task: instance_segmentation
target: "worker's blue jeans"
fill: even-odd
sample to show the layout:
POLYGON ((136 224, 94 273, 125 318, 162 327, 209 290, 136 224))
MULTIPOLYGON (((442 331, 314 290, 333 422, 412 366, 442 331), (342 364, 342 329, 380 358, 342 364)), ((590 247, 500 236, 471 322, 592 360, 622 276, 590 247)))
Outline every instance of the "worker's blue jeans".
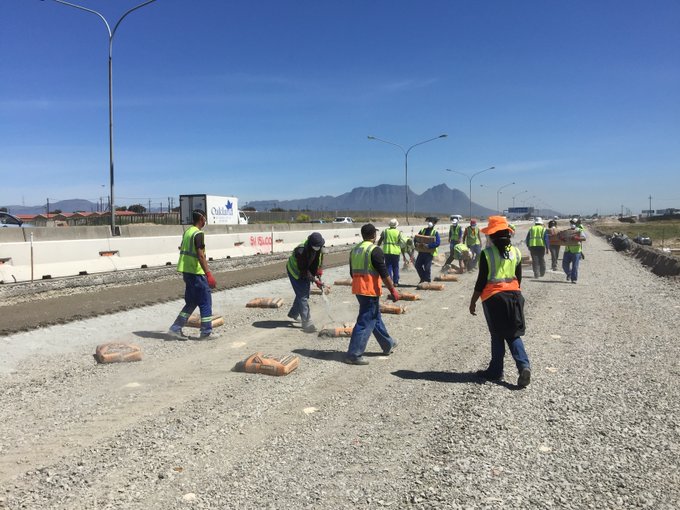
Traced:
POLYGON ((391 338, 381 317, 379 298, 368 296, 356 295, 359 305, 359 313, 352 334, 349 345, 347 356, 350 358, 355 359, 363 355, 366 349, 371 333, 372 332, 384 352, 388 352, 396 342, 391 338))
POLYGON ((398 284, 400 275, 399 270, 400 258, 400 254, 385 254, 384 256, 388 274, 393 281, 394 284, 398 284))
POLYGON ((201 336, 210 334, 212 330, 212 303, 211 292, 205 275, 199 275, 188 273, 183 273, 183 277, 185 284, 185 305, 177 317, 170 329, 174 331, 178 331, 184 326, 196 307, 199 307, 201 322, 200 332, 201 336))
POLYGON ((302 327, 305 328, 312 324, 311 315, 309 305, 310 286, 311 282, 303 278, 296 279, 289 273, 287 273, 295 294, 295 298, 287 317, 294 319, 300 318, 302 327))
MULTIPOLYGON (((519 373, 524 368, 530 368, 530 363, 521 337, 517 337, 512 339, 506 339, 501 336, 491 334, 491 360, 489 364, 488 371, 491 375, 500 377, 503 372, 505 351, 505 343, 507 342, 509 349, 514 360, 519 373)), ((484 314, 490 331, 494 330, 492 319, 487 308, 483 303, 484 314)))
POLYGON ((419 252, 415 262, 415 267, 420 279, 420 282, 431 282, 431 269, 433 258, 433 254, 424 252, 419 252))
POLYGON ((563 261, 562 266, 568 280, 576 282, 578 278, 578 271, 579 265, 581 258, 581 253, 572 253, 565 250, 563 257, 563 261))
POLYGON ((474 257, 470 263, 468 263, 468 271, 472 271, 478 266, 479 260, 481 254, 482 248, 481 244, 476 244, 468 247, 472 253, 474 257))

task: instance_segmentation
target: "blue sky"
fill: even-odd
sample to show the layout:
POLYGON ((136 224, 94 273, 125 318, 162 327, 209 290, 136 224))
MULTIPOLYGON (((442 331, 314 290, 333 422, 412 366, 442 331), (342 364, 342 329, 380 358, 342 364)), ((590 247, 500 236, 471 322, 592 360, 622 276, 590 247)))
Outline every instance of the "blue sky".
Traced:
MULTIPOLYGON (((449 136, 414 148, 409 155, 409 185, 417 194, 442 182, 467 193, 469 181, 446 168, 470 174, 494 165, 495 169, 473 179, 473 200, 494 209, 502 185, 501 207, 511 205, 511 197, 523 191, 514 205, 550 206, 565 213, 620 212, 622 205, 635 213, 648 208, 651 193, 653 208, 680 207, 680 4, 677 0, 463 1, 454 0, 414 1, 393 0, 291 1, 159 0, 130 14, 120 25, 113 44, 115 187, 116 204, 156 202, 187 192, 240 196, 241 202, 341 194, 355 187, 404 183, 404 154, 396 147, 366 139, 370 134, 406 147, 446 132, 449 136)), ((0 204, 33 204, 72 198, 96 200, 109 193, 107 35, 103 22, 95 16, 48 0, 2 0, 0 18, 0 204)), ((112 25, 139 0, 74 0, 105 15, 112 25)))

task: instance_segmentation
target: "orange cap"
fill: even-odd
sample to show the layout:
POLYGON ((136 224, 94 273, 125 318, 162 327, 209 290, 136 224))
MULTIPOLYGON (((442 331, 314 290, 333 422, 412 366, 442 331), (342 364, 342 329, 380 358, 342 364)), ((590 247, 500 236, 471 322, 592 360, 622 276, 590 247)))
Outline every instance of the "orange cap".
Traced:
POLYGON ((506 217, 502 216, 490 216, 488 219, 488 226, 481 229, 481 232, 485 234, 490 235, 503 230, 510 230, 506 217))

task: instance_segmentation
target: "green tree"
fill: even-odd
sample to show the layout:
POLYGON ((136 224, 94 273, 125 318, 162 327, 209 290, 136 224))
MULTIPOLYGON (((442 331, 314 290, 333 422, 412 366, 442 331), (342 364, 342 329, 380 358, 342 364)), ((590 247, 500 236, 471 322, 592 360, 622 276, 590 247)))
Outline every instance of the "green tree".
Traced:
POLYGON ((135 204, 128 207, 127 210, 136 213, 140 214, 145 213, 147 209, 142 205, 140 204, 135 204))
POLYGON ((309 222, 311 218, 310 217, 308 214, 304 214, 300 213, 296 218, 296 222, 302 223, 306 223, 309 222))

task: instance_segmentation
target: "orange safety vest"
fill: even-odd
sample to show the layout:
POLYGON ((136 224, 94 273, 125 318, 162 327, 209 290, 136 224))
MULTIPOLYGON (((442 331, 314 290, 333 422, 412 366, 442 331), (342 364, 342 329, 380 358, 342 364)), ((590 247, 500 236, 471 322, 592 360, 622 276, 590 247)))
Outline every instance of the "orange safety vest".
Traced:
POLYGON ((495 244, 484 249, 482 253, 486 257, 488 266, 488 272, 487 283, 482 291, 481 300, 483 301, 500 292, 509 291, 521 291, 520 286, 515 274, 515 270, 517 265, 521 264, 521 253, 515 246, 509 246, 510 254, 508 259, 503 258, 495 244))
POLYGON ((358 295, 379 297, 382 293, 382 289, 381 280, 379 274, 375 269, 371 261, 371 253, 377 246, 370 241, 363 241, 352 249, 350 260, 350 264, 352 272, 352 294, 358 295))

